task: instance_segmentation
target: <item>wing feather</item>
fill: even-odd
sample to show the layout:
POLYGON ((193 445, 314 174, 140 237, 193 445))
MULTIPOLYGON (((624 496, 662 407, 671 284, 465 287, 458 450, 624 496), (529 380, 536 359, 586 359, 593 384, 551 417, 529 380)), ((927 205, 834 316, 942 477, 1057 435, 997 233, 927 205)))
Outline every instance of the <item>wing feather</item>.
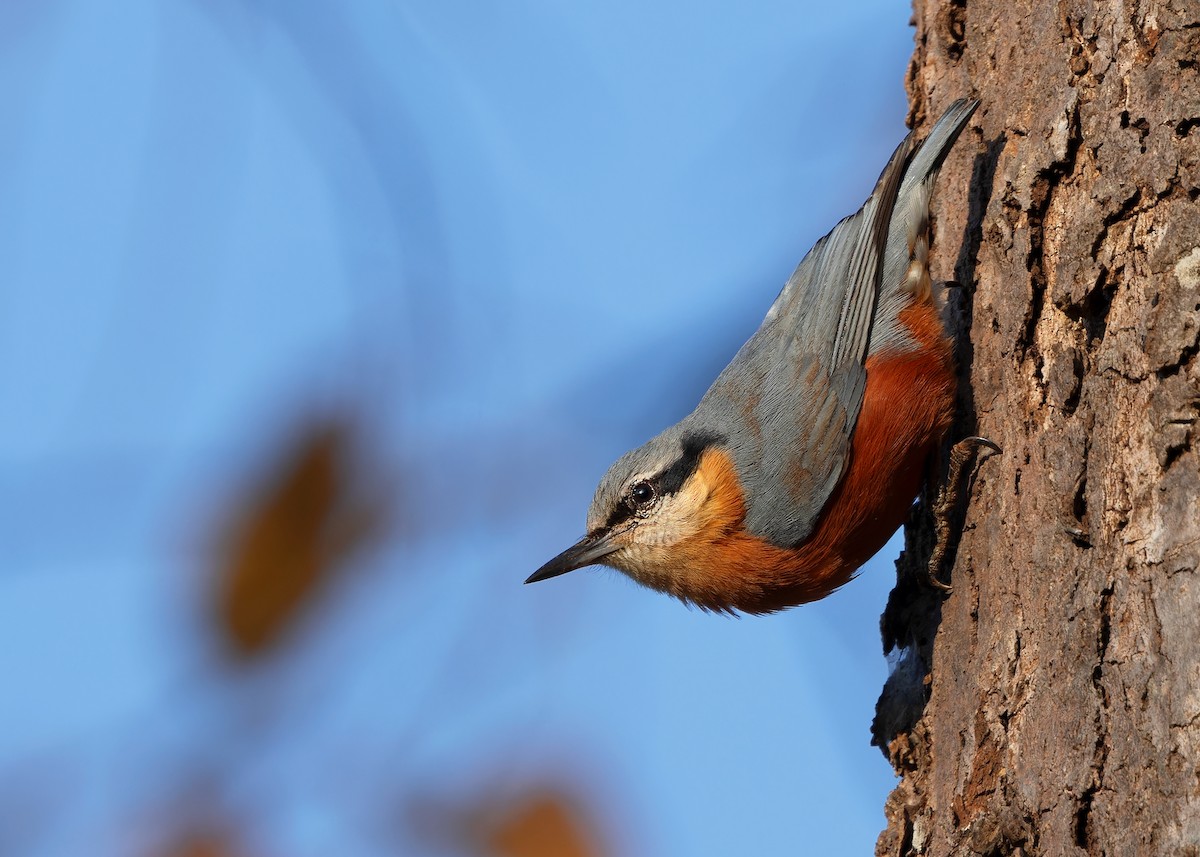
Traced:
POLYGON ((764 323, 717 380, 693 416, 718 429, 727 439, 744 480, 748 502, 746 526, 752 533, 782 547, 800 544, 810 535, 827 500, 843 474, 866 385, 866 361, 892 214, 906 170, 917 146, 911 133, 896 149, 862 209, 839 223, 807 253, 771 308, 764 323))

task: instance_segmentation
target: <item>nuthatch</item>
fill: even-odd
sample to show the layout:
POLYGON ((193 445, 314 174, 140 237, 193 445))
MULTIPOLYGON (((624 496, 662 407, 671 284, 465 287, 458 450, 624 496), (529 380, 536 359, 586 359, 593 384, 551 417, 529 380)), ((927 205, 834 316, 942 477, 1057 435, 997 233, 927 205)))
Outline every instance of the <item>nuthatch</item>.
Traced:
POLYGON ((950 106, 921 145, 910 134, 895 150, 865 205, 817 242, 797 267, 754 334, 721 373, 690 416, 619 459, 601 480, 587 516, 587 535, 527 578, 527 584, 593 564, 611 565, 645 585, 710 611, 766 613, 822 598, 847 582, 906 520, 928 466, 940 452, 955 413, 956 379, 951 342, 941 319, 942 295, 932 282, 928 266, 930 193, 942 163, 979 102, 960 100, 950 106))

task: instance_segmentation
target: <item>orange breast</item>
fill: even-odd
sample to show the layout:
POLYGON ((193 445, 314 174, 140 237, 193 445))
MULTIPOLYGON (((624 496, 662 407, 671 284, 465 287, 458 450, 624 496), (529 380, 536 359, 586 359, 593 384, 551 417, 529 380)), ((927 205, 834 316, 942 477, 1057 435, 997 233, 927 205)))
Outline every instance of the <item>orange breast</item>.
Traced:
POLYGON ((718 449, 706 452, 699 465, 713 488, 711 500, 726 526, 709 529, 676 548, 682 573, 665 587, 675 595, 709 609, 765 613, 822 598, 850 580, 863 563, 879 550, 905 520, 919 491, 928 461, 948 432, 954 416, 955 379, 951 349, 933 305, 921 302, 902 311, 900 318, 918 342, 915 350, 870 357, 866 363, 867 381, 862 407, 853 436, 847 470, 827 503, 810 538, 796 549, 778 548, 744 533, 745 505, 731 459, 718 449))

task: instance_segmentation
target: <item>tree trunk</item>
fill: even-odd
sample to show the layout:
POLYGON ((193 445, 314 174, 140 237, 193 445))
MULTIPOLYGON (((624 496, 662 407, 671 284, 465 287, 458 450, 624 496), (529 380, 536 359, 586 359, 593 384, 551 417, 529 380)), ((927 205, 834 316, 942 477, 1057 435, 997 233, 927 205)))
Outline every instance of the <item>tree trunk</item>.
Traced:
POLYGON ((950 291, 948 313, 959 340, 961 434, 978 432, 1005 450, 981 463, 965 501, 948 598, 914 582, 913 572, 929 554, 929 515, 917 510, 883 624, 884 644, 897 664, 881 696, 873 734, 903 779, 889 798, 877 855, 1200 855, 1200 452, 1196 447, 1200 389, 1200 3, 1196 0, 1088 1, 915 0, 916 48, 908 76, 911 124, 926 129, 954 97, 974 94, 983 103, 943 170, 936 197, 935 275, 962 285, 950 291))

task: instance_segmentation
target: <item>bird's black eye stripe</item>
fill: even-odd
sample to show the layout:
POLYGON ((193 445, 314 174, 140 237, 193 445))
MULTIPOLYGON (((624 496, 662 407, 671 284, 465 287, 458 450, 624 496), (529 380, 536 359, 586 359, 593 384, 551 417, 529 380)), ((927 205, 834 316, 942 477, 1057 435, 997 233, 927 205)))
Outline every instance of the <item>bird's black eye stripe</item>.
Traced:
POLYGON ((703 452, 712 445, 723 442, 723 437, 711 434, 690 434, 682 440, 680 457, 657 476, 636 481, 628 487, 617 502, 605 524, 609 529, 647 512, 660 498, 677 493, 696 470, 703 452))
POLYGON ((658 477, 658 486, 663 494, 673 494, 679 491, 695 471, 704 452, 708 447, 720 442, 720 438, 715 435, 689 435, 682 443, 681 456, 658 477))

